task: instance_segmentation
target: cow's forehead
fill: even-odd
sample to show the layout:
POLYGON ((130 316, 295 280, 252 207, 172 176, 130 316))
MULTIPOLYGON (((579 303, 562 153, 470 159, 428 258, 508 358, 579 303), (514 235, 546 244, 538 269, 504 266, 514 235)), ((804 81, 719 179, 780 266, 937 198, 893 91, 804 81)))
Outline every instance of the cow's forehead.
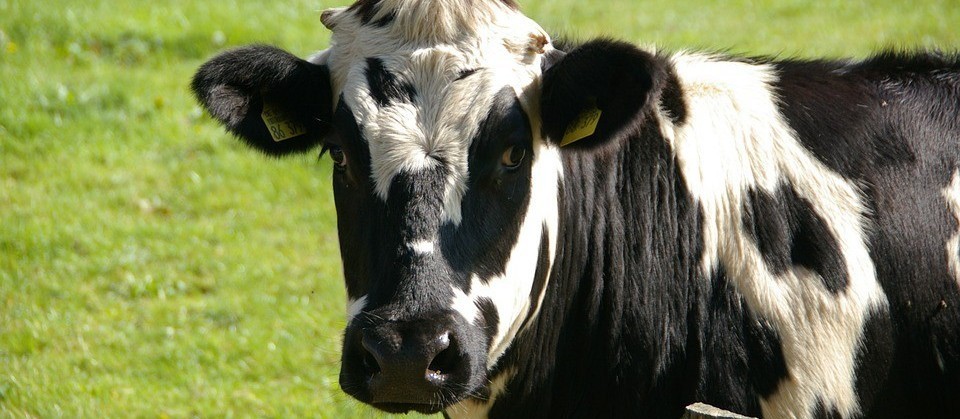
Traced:
POLYGON ((336 49, 337 60, 347 65, 370 55, 379 56, 441 46, 451 47, 451 51, 464 53, 463 58, 484 61, 504 59, 516 61, 529 61, 548 40, 546 33, 538 25, 515 8, 498 0, 473 0, 468 2, 448 0, 366 0, 349 7, 329 9, 322 13, 322 22, 334 32, 330 43, 336 49), (531 45, 537 46, 531 51, 531 45))
POLYGON ((465 191, 468 150, 481 122, 486 119, 495 100, 504 89, 512 90, 527 113, 536 111, 535 95, 530 94, 541 71, 541 55, 550 48, 548 36, 536 23, 502 2, 480 0, 462 3, 473 9, 429 7, 434 1, 378 1, 373 11, 356 7, 333 9, 324 13, 324 23, 333 30, 331 47, 316 58, 329 66, 335 99, 351 109, 370 151, 372 178, 379 197, 386 199, 391 181, 398 172, 413 172, 442 164, 448 177, 444 200, 447 218, 459 222, 459 201, 465 191), (383 80, 390 81, 386 89, 383 80))
POLYGON ((442 85, 457 77, 460 71, 482 68, 494 69, 504 72, 528 72, 539 67, 540 56, 549 45, 549 37, 540 26, 507 3, 496 0, 476 0, 467 2, 439 0, 381 0, 358 2, 353 6, 326 10, 322 16, 323 23, 332 30, 331 46, 324 58, 330 69, 334 92, 341 91, 350 80, 361 75, 363 63, 372 57, 378 57, 398 68, 408 67, 409 75, 422 82, 442 85))

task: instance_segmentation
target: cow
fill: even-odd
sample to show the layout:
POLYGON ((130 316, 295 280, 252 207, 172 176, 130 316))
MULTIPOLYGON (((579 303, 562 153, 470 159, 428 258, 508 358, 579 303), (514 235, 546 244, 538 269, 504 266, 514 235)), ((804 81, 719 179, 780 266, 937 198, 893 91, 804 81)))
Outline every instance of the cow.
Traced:
POLYGON ((688 403, 703 402, 743 414, 773 418, 925 417, 960 412, 960 58, 946 53, 886 51, 862 60, 775 59, 644 48, 611 39, 558 43, 511 0, 364 0, 322 12, 320 20, 332 33, 330 47, 305 60, 272 46, 256 45, 225 51, 200 67, 191 84, 197 99, 219 123, 253 148, 275 157, 319 149, 333 161, 332 180, 348 306, 339 385, 353 398, 387 412, 442 412, 450 417, 679 417, 688 403))

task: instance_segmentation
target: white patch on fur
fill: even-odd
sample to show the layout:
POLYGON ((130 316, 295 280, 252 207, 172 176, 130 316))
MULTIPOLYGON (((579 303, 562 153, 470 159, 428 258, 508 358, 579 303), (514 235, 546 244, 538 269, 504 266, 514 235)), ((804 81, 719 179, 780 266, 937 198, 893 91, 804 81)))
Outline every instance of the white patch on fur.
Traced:
POLYGON ((507 369, 501 373, 490 382, 490 396, 488 400, 483 401, 479 401, 472 399, 468 399, 447 407, 444 411, 451 419, 476 419, 487 418, 490 410, 498 396, 504 393, 507 383, 512 379, 515 374, 515 370, 511 369, 507 369))
POLYGON ((366 306, 367 300, 367 296, 365 295, 356 300, 348 299, 347 308, 347 325, 358 315, 363 311, 366 306))
MULTIPOLYGON (((959 224, 960 222, 960 171, 955 171, 952 177, 952 181, 942 192, 948 206, 959 224)), ((960 229, 947 242, 946 250, 946 255, 949 267, 959 288, 960 286, 960 229)))
POLYGON ((691 117, 683 125, 673 126, 667 118, 660 118, 665 137, 672 143, 689 190, 704 211, 704 246, 702 268, 708 275, 722 265, 751 310, 772 323, 781 339, 790 377, 781 383, 776 393, 760 401, 765 418, 808 417, 818 400, 847 418, 861 412, 854 389, 856 357, 865 321, 874 312, 886 310, 887 300, 878 283, 866 241, 865 212, 859 187, 828 168, 802 146, 778 109, 771 84, 777 77, 771 66, 722 61, 712 56, 679 53, 672 57, 691 117), (797 267, 775 276, 766 265, 756 244, 744 231, 742 211, 747 190, 758 189, 774 194, 780 185, 790 185, 819 214, 836 239, 847 268, 850 286, 836 297, 824 287, 817 273, 797 267))
POLYGON ((415 253, 419 255, 424 255, 433 253, 435 250, 435 246, 433 242, 429 241, 416 241, 418 242, 408 243, 407 247, 415 253))
POLYGON ((451 285, 454 296, 450 306, 452 310, 460 314, 468 323, 472 324, 477 318, 479 313, 479 309, 473 297, 469 296, 456 286, 451 285))
POLYGON ((372 165, 371 178, 378 196, 385 201, 392 178, 402 172, 413 173, 442 164, 448 176, 444 196, 444 220, 458 224, 461 220, 460 204, 466 191, 468 150, 480 123, 487 114, 496 93, 505 86, 511 86, 519 94, 522 103, 529 104, 532 99, 525 94, 539 77, 542 49, 530 47, 550 38, 535 22, 498 1, 475 1, 469 9, 451 0, 383 0, 377 14, 396 13, 393 23, 382 27, 363 25, 353 13, 341 8, 324 12, 324 23, 334 28, 330 50, 321 54, 330 68, 334 99, 342 95, 352 111, 369 146, 372 165), (414 103, 394 103, 382 108, 371 98, 365 74, 368 57, 380 58, 388 70, 417 91, 414 103), (454 82, 460 71, 479 68, 477 73, 463 80, 454 82))

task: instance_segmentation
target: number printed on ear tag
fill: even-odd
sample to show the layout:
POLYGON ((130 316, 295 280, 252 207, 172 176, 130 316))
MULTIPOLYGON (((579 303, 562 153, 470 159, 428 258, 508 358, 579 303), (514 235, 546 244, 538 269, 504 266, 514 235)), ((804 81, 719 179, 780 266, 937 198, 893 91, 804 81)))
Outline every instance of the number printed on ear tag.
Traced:
POLYGON ((572 143, 592 135, 595 131, 602 114, 602 113, 597 107, 591 107, 582 112, 571 124, 567 129, 561 141, 561 147, 566 146, 572 143))
POLYGON ((269 102, 265 102, 263 106, 261 117, 269 131, 271 136, 275 142, 283 141, 306 133, 306 127, 301 123, 282 111, 281 108, 274 103, 269 102))

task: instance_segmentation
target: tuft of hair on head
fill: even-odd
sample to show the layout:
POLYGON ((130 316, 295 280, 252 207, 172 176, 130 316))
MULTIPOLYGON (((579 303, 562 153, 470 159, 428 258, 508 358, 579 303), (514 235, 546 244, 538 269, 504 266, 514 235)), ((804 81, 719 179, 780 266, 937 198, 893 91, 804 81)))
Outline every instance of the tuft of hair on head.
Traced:
POLYGON ((321 14, 320 20, 323 25, 329 30, 334 30, 340 20, 343 13, 347 8, 345 7, 338 7, 324 10, 321 14))

